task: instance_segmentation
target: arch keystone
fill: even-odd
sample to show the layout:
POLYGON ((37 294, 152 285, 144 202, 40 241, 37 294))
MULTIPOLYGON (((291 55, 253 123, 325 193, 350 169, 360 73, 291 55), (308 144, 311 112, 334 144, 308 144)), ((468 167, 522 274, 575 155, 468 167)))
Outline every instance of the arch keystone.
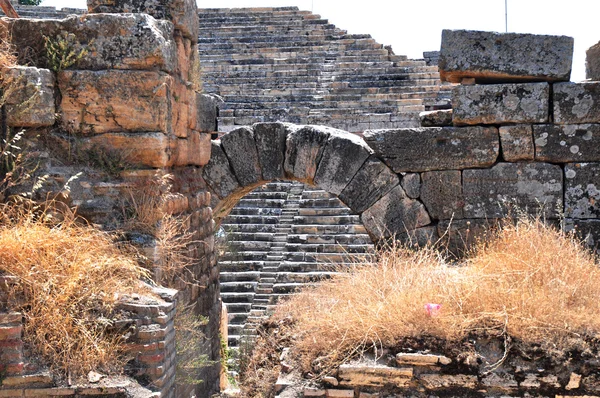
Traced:
POLYGON ((263 180, 283 179, 285 176, 284 165, 286 145, 286 141, 289 131, 286 124, 279 122, 273 123, 258 123, 253 126, 254 132, 254 137, 258 154, 259 161, 262 171, 262 176, 263 180))

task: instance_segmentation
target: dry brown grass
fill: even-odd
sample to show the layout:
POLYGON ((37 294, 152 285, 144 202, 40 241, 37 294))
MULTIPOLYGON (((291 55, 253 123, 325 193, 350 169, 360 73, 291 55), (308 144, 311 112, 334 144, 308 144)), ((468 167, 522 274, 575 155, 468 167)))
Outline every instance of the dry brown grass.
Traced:
POLYGON ((455 342, 472 333, 483 333, 516 338, 526 342, 540 342, 560 346, 570 339, 598 336, 600 329, 600 271, 594 257, 574 238, 545 225, 540 220, 522 219, 515 224, 508 223, 485 244, 481 245, 470 258, 457 265, 449 265, 436 250, 428 248, 414 252, 395 246, 383 251, 375 267, 363 267, 306 290, 281 306, 275 316, 281 318, 290 315, 295 320, 296 350, 305 369, 321 369, 325 371, 345 360, 371 348, 392 347, 402 338, 428 335, 455 342), (427 303, 442 304, 438 314, 429 315, 424 307, 427 303))
POLYGON ((111 236, 91 227, 76 223, 71 213, 62 213, 60 224, 50 223, 45 216, 4 205, 2 209, 3 218, 0 227, 0 273, 10 274, 19 277, 19 282, 11 299, 11 309, 25 313, 25 320, 23 337, 32 348, 53 369, 68 377, 78 377, 92 370, 110 372, 120 371, 124 360, 120 336, 106 332, 115 316, 114 309, 121 294, 143 291, 138 281, 145 273, 133 259, 116 246, 111 236))

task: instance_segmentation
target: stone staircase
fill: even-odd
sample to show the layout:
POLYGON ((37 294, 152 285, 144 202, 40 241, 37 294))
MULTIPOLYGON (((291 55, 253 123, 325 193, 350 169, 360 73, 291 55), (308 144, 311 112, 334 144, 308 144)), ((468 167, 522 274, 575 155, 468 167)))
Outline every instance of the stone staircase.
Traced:
POLYGON ((221 225, 227 237, 223 245, 224 251, 219 261, 221 268, 221 296, 227 307, 229 319, 229 347, 239 347, 243 336, 247 341, 253 339, 257 323, 261 321, 279 300, 306 286, 328 277, 357 261, 368 261, 373 251, 373 245, 359 219, 336 198, 321 190, 290 182, 272 182, 252 192, 242 199, 221 225))
POLYGON ((418 126, 418 113, 424 110, 445 108, 449 107, 449 86, 442 86, 436 66, 427 66, 425 61, 408 60, 405 56, 395 55, 368 35, 352 35, 338 28, 319 16, 295 7, 276 8, 199 9, 200 25, 199 49, 205 92, 219 94, 225 101, 220 110, 219 131, 229 132, 238 126, 277 120, 294 123, 327 125, 352 132, 361 132, 368 129, 418 126))

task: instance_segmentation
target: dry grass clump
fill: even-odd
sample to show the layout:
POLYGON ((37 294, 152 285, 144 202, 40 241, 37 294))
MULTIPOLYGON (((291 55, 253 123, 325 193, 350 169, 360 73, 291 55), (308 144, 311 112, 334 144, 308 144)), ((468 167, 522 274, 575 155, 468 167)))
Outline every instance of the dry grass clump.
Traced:
POLYGON ((92 370, 109 372, 121 370, 123 364, 121 335, 106 332, 115 316, 115 305, 121 294, 141 291, 139 280, 145 273, 132 258, 119 249, 109 235, 91 227, 77 224, 71 215, 62 214, 62 222, 55 224, 47 222, 47 217, 34 216, 33 212, 20 212, 5 204, 2 209, 4 215, 0 229, 0 273, 17 276, 19 281, 10 300, 10 309, 24 313, 25 319, 23 336, 27 343, 52 369, 70 377, 78 377, 92 370))
POLYGON ((483 333, 520 339, 525 342, 551 343, 560 347, 567 339, 597 336, 600 332, 600 271, 594 256, 574 238, 545 225, 541 221, 522 218, 515 224, 508 223, 493 237, 475 251, 472 257, 454 265, 447 264, 438 252, 430 247, 414 252, 395 245, 380 253, 378 264, 373 267, 363 267, 306 290, 281 306, 275 316, 281 318, 290 315, 295 320, 296 348, 305 369, 328 369, 370 348, 392 347, 403 338, 428 335, 449 341, 459 341, 471 333, 483 333), (440 310, 426 311, 427 304, 440 304, 440 310))

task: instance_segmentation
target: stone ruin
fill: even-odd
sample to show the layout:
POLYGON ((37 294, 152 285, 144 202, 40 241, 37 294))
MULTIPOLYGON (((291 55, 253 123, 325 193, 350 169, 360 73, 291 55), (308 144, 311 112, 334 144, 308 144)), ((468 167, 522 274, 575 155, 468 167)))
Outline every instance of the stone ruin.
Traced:
MULTIPOLYGON (((293 51, 265 50, 274 60, 252 61, 249 48, 260 48, 259 28, 245 51, 236 38, 228 49, 217 32, 200 45, 208 51, 214 42, 215 63, 205 63, 206 75, 218 78, 222 70, 241 71, 240 77, 272 78, 290 112, 305 102, 318 102, 323 110, 338 105, 368 106, 359 100, 371 94, 380 101, 388 93, 398 107, 406 98, 422 100, 402 126, 382 126, 374 119, 367 122, 386 129, 364 131, 364 138, 330 127, 306 126, 272 121, 283 117, 265 110, 263 122, 225 132, 248 117, 245 106, 231 112, 236 94, 222 102, 197 92, 193 66, 198 58, 199 29, 193 2, 130 4, 120 1, 108 3, 89 2, 90 14, 58 20, 2 19, 17 47, 34 52, 18 54, 32 65, 5 72, 17 76, 23 93, 36 100, 25 110, 19 109, 21 97, 10 98, 6 105, 8 127, 36 129, 31 144, 41 160, 40 171, 50 175, 48 190, 57 189, 83 166, 59 162, 47 144, 53 142, 116 151, 126 158, 130 166, 114 175, 87 165, 73 187, 69 201, 93 223, 109 226, 130 186, 147 184, 159 171, 173 174, 173 194, 163 211, 188 217, 195 241, 189 249, 197 261, 191 270, 195 282, 161 294, 162 301, 143 304, 123 302, 137 331, 130 344, 137 357, 147 396, 207 396, 219 389, 219 331, 222 309, 214 234, 218 225, 234 225, 225 218, 247 216, 253 226, 253 215, 233 206, 254 197, 269 198, 269 191, 285 192, 293 201, 272 203, 278 214, 271 227, 263 229, 275 257, 244 261, 241 276, 233 275, 234 262, 223 264, 223 298, 239 308, 229 318, 260 317, 271 303, 269 294, 287 294, 297 281, 311 280, 325 271, 319 263, 304 261, 294 269, 295 255, 307 259, 311 239, 346 239, 362 246, 394 236, 419 245, 443 237, 458 251, 515 207, 579 231, 593 246, 600 235, 596 189, 600 159, 595 142, 600 118, 595 49, 589 51, 590 82, 569 83, 573 40, 562 37, 494 34, 459 31, 444 31, 439 62, 442 79, 459 84, 452 91, 452 110, 423 115, 423 127, 416 127, 414 112, 446 105, 438 101, 439 84, 418 80, 436 80, 438 75, 421 64, 384 54, 368 37, 350 37, 319 18, 293 9, 245 10, 247 18, 232 10, 204 11, 206 25, 231 18, 253 23, 269 19, 287 49, 292 40, 279 29, 289 23, 295 33, 308 31, 308 48, 324 47, 317 36, 330 37, 334 43, 323 49, 326 62, 315 62, 319 84, 288 74, 293 51), (198 313, 209 317, 201 347, 215 363, 198 373, 206 382, 196 387, 174 387, 175 341, 172 322, 176 300, 195 304, 198 313), (349 209, 338 224, 323 228, 334 236, 322 235, 318 224, 303 225, 312 210, 303 210, 302 200, 324 200, 334 211, 338 204, 296 184, 282 184, 281 180, 304 182, 340 199, 349 209), (43 36, 54 37, 65 31, 76 50, 86 46, 89 51, 66 69, 54 73, 33 55, 42 53, 43 36), (361 47, 371 48, 361 60, 373 63, 374 74, 387 69, 415 90, 389 90, 384 76, 338 82, 361 56, 353 51, 361 47), (286 84, 303 84, 298 89, 327 91, 304 101, 286 84), (244 277, 252 292, 236 291, 244 277), (262 193, 243 197, 268 182, 262 193), (211 133, 227 133, 211 143, 211 133), (333 48, 342 55, 327 59, 333 48), (343 237, 351 228, 359 235, 343 237), (231 297, 245 297, 245 302, 234 302, 231 297), (433 90, 436 96, 418 96, 433 90), (216 57, 225 58, 217 68, 216 57), (420 93, 418 87, 433 87, 420 93)), ((447 375, 439 357, 431 367, 428 357, 402 363, 422 367, 415 370, 384 370, 401 380, 399 388, 418 386, 436 397, 456 390, 468 394, 482 393, 576 395, 600 394, 593 375, 598 365, 591 364, 571 377, 537 370, 509 379, 509 385, 484 383, 479 375, 447 375)), ((3 312, 0 318, 0 354, 6 375, 0 388, 1 396, 111 395, 124 397, 135 382, 129 379, 104 386, 55 387, 50 376, 30 365, 21 348, 21 315, 3 312)), ((328 389, 304 390, 304 396, 370 396, 375 385, 360 385, 364 373, 376 375, 378 371, 349 369, 328 389)), ((220 85, 205 81, 205 90, 236 90, 224 80, 220 85)), ((314 110, 311 115, 333 115, 319 120, 335 126, 335 112, 314 110)), ((258 86, 251 92, 258 104, 261 91, 274 89, 258 86)), ((260 242, 260 232, 250 231, 252 242, 260 242)), ((348 124, 347 130, 362 131, 367 127, 348 124)), ((9 288, 10 278, 1 282, 9 288)))

